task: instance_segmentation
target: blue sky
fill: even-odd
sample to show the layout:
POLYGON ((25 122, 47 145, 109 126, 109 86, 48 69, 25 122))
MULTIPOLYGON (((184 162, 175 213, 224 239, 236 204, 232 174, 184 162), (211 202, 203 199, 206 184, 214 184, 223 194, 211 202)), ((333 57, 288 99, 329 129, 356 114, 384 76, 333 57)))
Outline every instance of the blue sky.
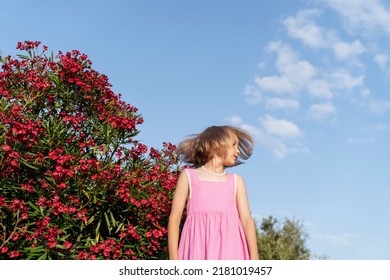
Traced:
POLYGON ((165 140, 176 144, 187 135, 199 132, 210 125, 232 124, 248 130, 256 140, 254 155, 243 165, 231 170, 244 176, 247 186, 253 215, 259 222, 264 217, 272 215, 282 221, 287 217, 300 219, 309 235, 308 246, 315 255, 326 255, 330 259, 390 259, 390 220, 385 217, 390 211, 389 197, 390 193, 390 150, 388 146, 390 133, 390 3, 382 0, 341 0, 245 1, 213 0, 181 1, 177 0, 157 1, 125 0, 101 1, 42 1, 0 0, 0 24, 1 28, 0 49, 3 55, 15 54, 17 41, 38 40, 55 52, 77 49, 88 55, 96 70, 109 76, 115 92, 122 94, 124 100, 138 108, 146 121, 140 128, 139 140, 149 146, 160 147, 165 140))

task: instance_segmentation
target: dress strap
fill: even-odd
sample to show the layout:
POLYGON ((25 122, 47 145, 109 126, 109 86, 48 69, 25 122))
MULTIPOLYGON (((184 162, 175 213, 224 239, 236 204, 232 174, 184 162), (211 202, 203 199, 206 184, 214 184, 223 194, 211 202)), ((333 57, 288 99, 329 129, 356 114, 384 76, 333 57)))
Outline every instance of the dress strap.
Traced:
POLYGON ((188 181, 189 193, 189 198, 191 198, 192 194, 191 178, 190 173, 191 173, 189 169, 184 169, 186 173, 188 181))
POLYGON ((237 174, 234 174, 234 197, 236 200, 237 188, 237 174))

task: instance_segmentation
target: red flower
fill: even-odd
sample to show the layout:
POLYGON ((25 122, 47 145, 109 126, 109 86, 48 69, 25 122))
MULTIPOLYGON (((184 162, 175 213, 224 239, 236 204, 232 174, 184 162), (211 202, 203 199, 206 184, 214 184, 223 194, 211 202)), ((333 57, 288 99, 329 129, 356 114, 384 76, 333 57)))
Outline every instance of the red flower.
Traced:
POLYGON ((5 197, 0 196, 0 207, 2 207, 7 206, 6 199, 5 197))
POLYGON ((57 188, 62 189, 66 189, 67 187, 65 183, 63 182, 59 184, 58 183, 57 188))
POLYGON ((33 42, 31 41, 24 41, 24 43, 20 42, 19 41, 16 48, 22 50, 27 50, 36 48, 42 43, 38 41, 33 42))
POLYGON ((16 258, 22 255, 21 254, 19 251, 13 251, 8 254, 10 258, 16 258))
POLYGON ((12 150, 11 146, 7 145, 2 145, 2 149, 6 152, 8 152, 12 150))
POLYGON ((47 244, 49 248, 54 248, 57 244, 57 242, 53 240, 50 241, 49 240, 47 244))
POLYGON ((67 241, 64 243, 64 246, 68 249, 70 249, 73 245, 71 242, 67 241))

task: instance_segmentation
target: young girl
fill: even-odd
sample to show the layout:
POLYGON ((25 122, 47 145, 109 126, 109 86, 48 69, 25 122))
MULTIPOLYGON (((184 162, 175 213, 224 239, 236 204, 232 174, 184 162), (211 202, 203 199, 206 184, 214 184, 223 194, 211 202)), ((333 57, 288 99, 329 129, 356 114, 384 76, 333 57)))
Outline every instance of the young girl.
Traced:
POLYGON ((193 168, 186 169, 179 176, 173 200, 171 213, 169 218, 168 233, 169 256, 171 260, 203 260, 210 259, 219 260, 258 259, 258 255, 255 225, 250 212, 245 184, 243 178, 239 175, 226 173, 225 167, 231 167, 240 164, 239 158, 245 160, 249 158, 253 149, 253 140, 249 134, 242 130, 231 126, 211 126, 198 135, 194 135, 180 143, 177 150, 178 154, 182 156, 184 162, 190 164, 193 168), (187 216, 179 242, 179 224, 187 201, 187 216))

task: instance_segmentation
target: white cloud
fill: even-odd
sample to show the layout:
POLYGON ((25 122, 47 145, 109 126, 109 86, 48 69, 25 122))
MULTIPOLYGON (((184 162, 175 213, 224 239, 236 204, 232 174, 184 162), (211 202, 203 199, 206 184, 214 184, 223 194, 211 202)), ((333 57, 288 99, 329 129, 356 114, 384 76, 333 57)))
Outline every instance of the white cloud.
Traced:
POLYGON ((374 59, 375 61, 383 71, 387 69, 387 65, 390 59, 390 56, 386 53, 382 53, 374 56, 374 59))
POLYGON ((305 45, 316 48, 323 47, 328 44, 326 33, 324 29, 320 27, 314 22, 313 18, 318 17, 322 12, 318 9, 309 9, 305 10, 299 11, 295 17, 288 17, 282 22, 286 28, 289 35, 294 38, 300 39, 305 45))
POLYGON ((306 9, 298 12, 295 16, 287 17, 283 22, 289 36, 301 40, 304 45, 314 48, 318 48, 331 49, 338 60, 345 60, 352 59, 365 52, 367 50, 360 41, 356 40, 353 42, 349 42, 342 40, 338 37, 336 32, 319 26, 315 21, 315 18, 319 17, 322 13, 322 11, 318 9, 306 9))
POLYGON ((333 94, 331 90, 331 83, 328 81, 324 79, 315 79, 317 80, 312 80, 308 85, 308 90, 309 94, 313 97, 321 98, 330 99, 333 97, 333 94))
POLYGON ((257 77, 255 78, 255 82, 258 87, 263 90, 268 91, 279 93, 286 93, 295 92, 296 90, 296 86, 285 76, 269 76, 267 77, 262 77, 264 78, 257 77))
POLYGON ((267 108, 272 110, 283 109, 294 110, 294 111, 299 109, 299 103, 297 100, 288 98, 282 98, 274 97, 276 98, 271 98, 266 101, 266 106, 267 108))
POLYGON ((390 108, 390 102, 386 100, 382 100, 378 99, 374 100, 375 99, 370 99, 368 102, 369 110, 374 113, 377 114, 382 114, 389 110, 390 108))
POLYGON ((292 154, 304 153, 305 154, 310 154, 310 151, 298 141, 288 141, 289 139, 282 138, 272 134, 268 133, 264 133, 261 138, 261 142, 264 147, 270 151, 271 151, 275 158, 281 160, 292 154))
POLYGON ((233 116, 225 118, 225 120, 230 122, 231 124, 241 128, 245 130, 251 134, 252 136, 261 141, 263 141, 265 137, 264 134, 264 133, 261 129, 251 125, 244 123, 243 119, 239 116, 233 116))
POLYGON ((300 143, 297 139, 303 135, 303 134, 297 126, 291 122, 286 120, 279 120, 269 116, 260 119, 261 126, 259 127, 248 124, 243 121, 241 117, 237 116, 233 116, 225 119, 234 125, 239 127, 249 132, 264 148, 268 150, 278 159, 283 159, 290 154, 299 153, 303 153, 310 154, 310 151, 300 143))
POLYGON ((331 75, 332 82, 332 86, 338 89, 352 89, 359 86, 363 86, 364 84, 364 77, 365 76, 361 75, 355 77, 352 75, 348 69, 336 69, 331 75))
MULTIPOLYGON (((338 98, 345 97, 355 104, 363 106, 372 113, 381 114, 390 110, 390 101, 379 99, 371 95, 366 82, 366 75, 371 75, 370 64, 363 60, 370 54, 383 71, 390 70, 390 53, 379 49, 381 45, 365 34, 355 33, 345 33, 345 29, 340 28, 340 22, 334 21, 330 23, 327 17, 329 9, 304 9, 291 16, 287 17, 281 22, 288 37, 282 40, 269 42, 264 49, 264 54, 269 57, 274 57, 274 66, 268 62, 261 62, 260 74, 254 77, 253 84, 246 86, 244 92, 245 99, 248 104, 261 104, 268 113, 285 115, 265 115, 259 119, 261 125, 255 126, 248 126, 255 134, 258 141, 278 158, 283 158, 292 153, 311 153, 301 142, 304 134, 298 124, 286 119, 285 116, 298 115, 298 119, 308 118, 315 121, 330 123, 335 123, 338 111, 338 98), (298 40, 305 48, 296 48, 296 41, 290 44, 287 40, 298 40)), ((385 8, 379 0, 316 0, 321 1, 334 9, 341 15, 347 26, 368 31, 374 28, 390 33, 390 9, 385 8), (367 26, 363 25, 370 20, 373 21, 367 26), (376 20, 374 11, 378 12, 376 20)), ((350 142, 357 142, 363 139, 350 138, 350 142)), ((241 121, 241 126, 248 125, 241 121)))
POLYGON ((376 140, 376 138, 374 137, 349 137, 348 139, 348 143, 366 144, 371 144, 375 142, 376 140))
POLYGON ((358 40, 353 41, 355 42, 350 43, 342 41, 335 42, 333 46, 333 49, 337 59, 341 60, 345 60, 353 58, 365 52, 366 50, 362 43, 358 40))
POLYGON ((336 110, 333 104, 329 102, 325 103, 319 104, 312 104, 309 109, 308 112, 308 117, 314 120, 321 121, 328 119, 336 113, 336 110))
MULTIPOLYGON (((346 67, 340 68, 321 69, 314 66, 308 61, 300 58, 298 54, 293 50, 289 44, 279 41, 275 41, 268 44, 265 50, 270 53, 277 53, 275 65, 278 74, 266 76, 257 76, 255 77, 253 86, 247 86, 244 93, 247 97, 246 101, 250 104, 258 103, 264 100, 266 108, 270 110, 281 109, 290 109, 297 110, 299 107, 299 99, 303 93, 308 93, 311 97, 329 100, 333 99, 337 93, 351 92, 351 91, 364 86, 364 74, 352 74, 352 70, 346 67), (267 94, 273 94, 282 95, 290 95, 294 96, 286 99, 271 97, 267 98, 267 94)), ((363 45, 357 40, 350 44, 339 40, 335 46, 336 52, 339 59, 346 59, 353 60, 353 57, 365 51, 363 45)))
POLYGON ((384 132, 390 129, 390 123, 380 123, 382 124, 377 124, 373 126, 373 128, 375 131, 384 132))
POLYGON ((239 116, 233 116, 229 117, 226 117, 225 120, 230 122, 231 124, 236 125, 241 125, 242 123, 242 118, 239 116))
POLYGON ((297 87, 302 87, 306 81, 310 80, 316 73, 316 69, 307 61, 300 59, 298 54, 291 49, 290 45, 279 42, 269 44, 269 51, 273 51, 277 53, 276 67, 280 72, 284 76, 288 78, 292 83, 297 85, 297 87))
POLYGON ((296 93, 302 90, 306 85, 316 74, 316 69, 307 61, 299 59, 298 54, 292 50, 289 45, 279 41, 277 42, 272 42, 267 46, 266 50, 271 53, 273 52, 277 53, 276 68, 279 71, 280 75, 274 75, 263 77, 256 77, 255 80, 256 85, 262 90, 278 93, 290 93, 288 94, 296 93))
POLYGON ((373 98, 369 89, 363 89, 361 93, 361 100, 360 102, 369 109, 369 111, 373 113, 378 115, 383 114, 389 110, 390 110, 390 102, 386 100, 373 98))
POLYGON ((313 236, 313 238, 322 241, 324 241, 333 245, 343 245, 341 246, 351 245, 353 241, 359 238, 359 235, 355 234, 327 234, 323 235, 319 235, 313 236))
MULTIPOLYGON (((271 42, 266 49, 269 52, 277 52, 277 57, 275 66, 279 73, 278 75, 272 75, 255 78, 255 86, 257 86, 259 91, 266 93, 288 94, 290 95, 299 96, 299 93, 306 92, 311 96, 317 98, 321 98, 331 100, 334 96, 334 91, 341 90, 352 90, 358 87, 364 86, 364 74, 356 75, 352 74, 348 68, 338 68, 325 71, 317 68, 308 61, 299 58, 299 55, 293 50, 289 44, 278 41, 279 42, 271 42)), ((338 57, 344 59, 352 59, 352 57, 364 51, 362 44, 358 40, 350 44, 339 41, 335 48, 337 49, 338 57)), ((280 100, 271 100, 271 102, 267 102, 267 109, 273 109, 281 105, 280 100)), ((255 89, 250 89, 246 95, 253 96, 252 91, 256 93, 255 89)), ((288 106, 296 106, 296 104, 289 103, 288 106)))
POLYGON ((293 138, 301 136, 302 134, 301 130, 292 122, 287 120, 279 119, 274 118, 268 115, 260 119, 260 121, 266 132, 270 134, 275 135, 282 138, 293 138))
POLYGON ((244 91, 244 93, 245 99, 247 103, 252 105, 261 102, 262 98, 261 94, 259 90, 256 86, 250 85, 246 85, 244 91))
POLYGON ((345 23, 347 27, 359 33, 359 34, 363 31, 371 33, 379 31, 380 32, 384 32, 390 35, 390 9, 382 5, 381 1, 377 0, 320 0, 327 4, 338 12, 342 16, 345 23))

